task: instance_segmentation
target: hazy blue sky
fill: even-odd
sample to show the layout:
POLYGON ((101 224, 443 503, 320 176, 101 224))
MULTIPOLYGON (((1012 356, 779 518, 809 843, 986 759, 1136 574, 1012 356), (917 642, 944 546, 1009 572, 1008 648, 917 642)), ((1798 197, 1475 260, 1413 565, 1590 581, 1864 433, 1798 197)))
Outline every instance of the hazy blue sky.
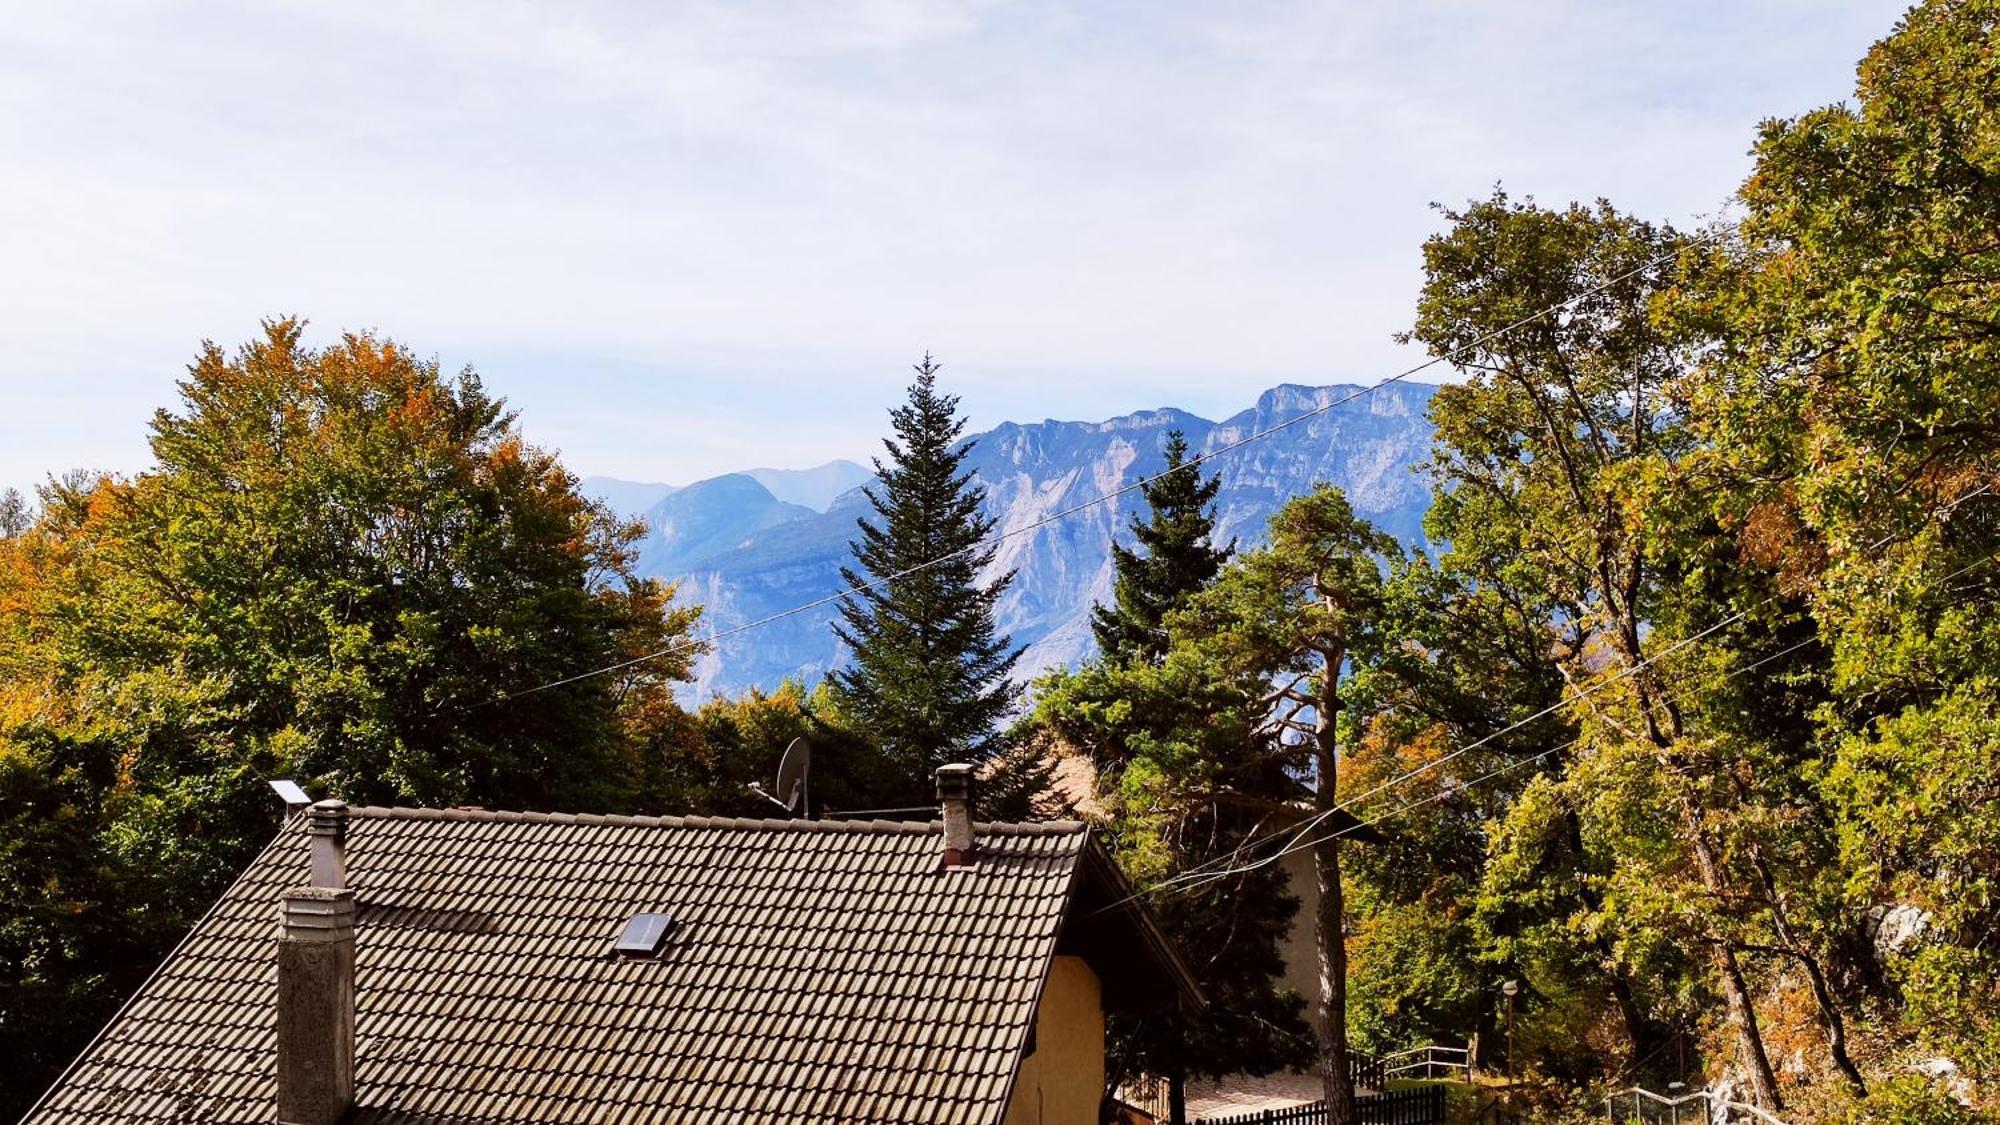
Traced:
POLYGON ((994 3, 915 0, 777 3, 94 3, 10 4, 0 45, 0 485, 79 465, 128 470, 145 466, 144 425, 203 338, 239 342, 268 314, 303 313, 319 333, 373 326, 455 366, 471 364, 522 410, 530 438, 561 448, 575 470, 678 482, 734 468, 864 456, 918 353, 935 350, 979 426, 1005 419, 1090 418, 1168 403, 1217 416, 1278 381, 1368 381, 1409 362, 1390 338, 1408 323, 1432 200, 1463 201, 1498 182, 1550 202, 1601 195, 1647 215, 1684 222, 1717 211, 1744 173, 1755 122, 1849 96, 1855 59, 1896 20, 1901 3, 1820 0, 1685 2, 994 3))

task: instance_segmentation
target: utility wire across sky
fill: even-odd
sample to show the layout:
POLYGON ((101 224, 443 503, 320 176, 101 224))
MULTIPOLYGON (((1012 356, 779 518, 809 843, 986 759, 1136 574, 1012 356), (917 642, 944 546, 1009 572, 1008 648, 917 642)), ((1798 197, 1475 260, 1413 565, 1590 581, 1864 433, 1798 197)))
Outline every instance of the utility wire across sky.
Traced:
MULTIPOLYGON (((1581 692, 1432 761, 1397 776, 1302 822, 1248 839, 1231 852, 1099 908, 1104 911, 1156 893, 1195 887, 1265 867, 1288 855, 1331 839, 1336 839, 1468 789, 1580 744, 1580 737, 1495 769, 1470 781, 1443 789, 1428 797, 1309 839, 1308 834, 1328 819, 1373 796, 1424 775, 1506 733, 1624 679, 1773 601, 1778 595, 1774 594, 1627 668, 1615 677, 1597 682, 1581 692), (1243 856, 1284 835, 1291 838, 1277 853, 1244 862, 1243 856)), ((1723 675, 1717 682, 1726 682, 1819 641, 1817 635, 1723 675)), ((1957 498, 1934 518, 1944 519, 1964 503, 1992 491, 1993 484, 1985 484, 1957 498)), ((1947 583, 2000 556, 1987 554, 1936 580, 1935 586, 1947 583)), ((1879 539, 1867 548, 1872 553, 1896 538, 1892 534, 1879 539)), ((1694 678, 1692 673, 1677 682, 1694 678)))
MULTIPOLYGON (((895 573, 848 585, 838 592, 697 638, 684 638, 660 649, 511 692, 460 709, 468 711, 498 705, 520 697, 611 674, 685 652, 838 602, 854 595, 899 581, 1129 495, 1178 472, 1187 472, 1231 452, 1329 412, 1440 365, 1453 363, 1483 346, 1657 268, 1722 235, 1723 229, 1691 233, 1676 247, 1559 301, 1353 392, 1194 456, 1177 468, 1148 476, 895 573)), ((1308 839, 1309 834, 1328 819, 1373 796, 1409 782, 1587 696, 1630 677, 1740 620, 1776 598, 1775 594, 1737 612, 1583 690, 1406 773, 1396 776, 1303 822, 1246 841, 1231 853, 1138 892, 1141 896, 1229 877, 1263 866, 1327 838, 1335 838, 1455 793, 1575 745, 1575 739, 1429 797, 1336 830, 1330 835, 1308 839), (1292 838, 1278 853, 1246 864, 1224 866, 1277 837, 1292 838)), ((1985 485, 1955 500, 1939 517, 1992 488, 1985 485)), ((1731 673, 1738 676, 1805 645, 1797 646, 1731 673)), ((1981 559, 1946 578, 1956 577, 1988 559, 1981 559)), ((1886 545, 1894 536, 1886 536, 1870 549, 1886 545)))
MULTIPOLYGON (((1584 740, 1577 738, 1495 769, 1462 784, 1447 787, 1428 797, 1402 805, 1364 821, 1342 827, 1320 837, 1287 845, 1282 851, 1238 870, 1264 865, 1325 840, 1344 837, 1361 828, 1371 826, 1409 811, 1475 787, 1491 779, 1514 771, 1525 765, 1578 745, 1584 740)), ((1820 642, 1820 638, 1815 635, 1722 675, 1716 682, 1726 682, 1820 642)), ((2000 556, 1987 554, 1936 580, 1938 585, 1951 581, 2000 556)), ((1217 872, 1212 878, 1226 878, 1238 871, 1217 872)), ((1681 682, 1696 678, 1696 674, 1688 674, 1681 682)))

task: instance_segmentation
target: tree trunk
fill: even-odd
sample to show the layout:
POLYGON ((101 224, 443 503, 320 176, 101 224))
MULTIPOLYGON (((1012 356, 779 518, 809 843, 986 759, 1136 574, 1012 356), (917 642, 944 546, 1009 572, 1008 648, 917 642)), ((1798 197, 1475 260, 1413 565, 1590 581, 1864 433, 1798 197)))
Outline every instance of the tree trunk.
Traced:
POLYGON ((1170 1125, 1188 1125, 1186 1101, 1186 1067, 1176 1061, 1167 1077, 1168 1087, 1168 1104, 1170 1125))
POLYGON ((1340 662, 1337 654, 1326 663, 1315 729, 1315 762, 1318 774, 1314 797, 1315 811, 1325 817, 1317 829, 1318 841, 1314 848, 1315 870, 1319 894, 1315 920, 1315 940, 1319 972, 1319 993, 1314 1022, 1319 1048, 1318 1061, 1330 1125, 1353 1125, 1358 1121, 1350 1073, 1345 1005, 1347 964, 1344 940, 1344 902, 1339 860, 1340 841, 1335 837, 1332 811, 1338 807, 1336 717, 1340 706, 1336 688, 1340 662))
POLYGON ((1627 1068, 1632 1073, 1635 1084, 1640 1080, 1638 1069, 1653 1053, 1653 1038, 1644 1013, 1624 972, 1614 964, 1607 969, 1607 988, 1625 1026, 1631 1045, 1627 1068))
MULTIPOLYGON (((1608 932, 1601 931, 1592 939, 1591 947, 1598 957, 1605 976, 1607 990, 1623 1021, 1631 1044, 1628 1068, 1634 1071, 1653 1052, 1651 1029, 1627 973, 1618 960, 1608 932)), ((1574 807, 1565 805, 1563 820, 1566 841, 1580 870, 1587 865, 1587 856, 1580 818, 1574 807)), ((1579 883, 1579 897, 1591 913, 1600 914, 1604 907, 1602 894, 1586 880, 1579 883)))
POLYGON ((1753 851, 1752 862, 1771 910, 1774 928, 1790 954, 1799 961, 1808 978, 1820 1015, 1822 1027, 1831 1059, 1855 1091, 1865 1096, 1867 1091, 1866 1083, 1847 1050, 1845 1021, 1833 991, 1818 959, 1799 937, 1790 922, 1788 909, 1776 886, 1776 880, 1760 851, 1753 851))
MULTIPOLYGON (((1737 955, 1736 943, 1719 937, 1714 944, 1715 956, 1732 1020, 1736 1026, 1744 1065, 1748 1068, 1756 1102, 1761 1108, 1782 1112, 1784 1105, 1762 1038, 1757 1017, 1737 955)), ((1698 823, 1691 830, 1697 864, 1704 886, 1712 896, 1720 896, 1721 878, 1712 847, 1698 823)))
POLYGON ((1800 947, 1794 951, 1806 973, 1820 1011, 1830 1057, 1856 1092, 1865 1096, 1867 1092, 1866 1082, 1848 1052, 1845 1024, 1830 985, 1817 958, 1800 947))
POLYGON ((1715 946, 1718 968, 1722 976, 1731 1016, 1738 1029, 1740 1046, 1749 1071, 1755 1099, 1759 1107, 1781 1112, 1785 1106, 1778 1091, 1775 1076, 1764 1047, 1756 1016, 1733 944, 1719 941, 1715 946))
MULTIPOLYGON (((1739 943, 1718 933, 1713 942, 1714 955, 1732 1021, 1736 1025, 1742 1062, 1749 1071, 1754 1101, 1762 1108, 1781 1112, 1785 1107, 1763 1040, 1754 1004, 1738 958, 1739 943)), ((1685 734, 1680 713, 1668 694, 1660 690, 1636 645, 1627 654, 1640 674, 1635 677, 1638 698, 1662 766, 1673 770, 1667 751, 1685 734), (1664 731, 1654 719, 1655 705, 1664 710, 1669 723, 1664 731)), ((1705 825, 1698 799, 1690 792, 1682 796, 1681 817, 1704 889, 1718 906, 1724 898, 1724 878, 1705 825)))
POLYGON ((1351 1125, 1356 1119, 1348 1056, 1345 1004, 1346 955, 1343 930, 1344 912, 1337 840, 1325 840, 1315 847, 1315 863, 1319 892, 1316 929, 1320 992, 1314 1023, 1320 1046, 1318 1062, 1331 1125, 1351 1125))

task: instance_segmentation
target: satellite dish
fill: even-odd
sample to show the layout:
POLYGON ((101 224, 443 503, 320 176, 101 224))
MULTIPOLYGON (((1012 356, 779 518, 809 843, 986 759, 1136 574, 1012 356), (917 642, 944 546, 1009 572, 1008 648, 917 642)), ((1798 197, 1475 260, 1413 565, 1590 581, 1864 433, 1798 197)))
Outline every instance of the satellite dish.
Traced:
POLYGON ((781 759, 772 796, 794 814, 804 812, 809 815, 810 744, 803 736, 790 742, 781 759))

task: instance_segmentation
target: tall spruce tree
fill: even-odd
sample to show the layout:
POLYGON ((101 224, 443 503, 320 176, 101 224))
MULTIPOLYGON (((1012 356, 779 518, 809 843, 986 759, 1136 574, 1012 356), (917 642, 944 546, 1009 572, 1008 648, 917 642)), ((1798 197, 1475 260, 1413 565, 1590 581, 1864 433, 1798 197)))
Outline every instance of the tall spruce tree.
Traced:
MULTIPOLYGON (((1199 644, 1200 632, 1178 627, 1196 598, 1215 584, 1235 546, 1213 547, 1210 506, 1220 485, 1187 463, 1186 437, 1177 430, 1167 437, 1165 473, 1141 489, 1150 511, 1131 526, 1144 553, 1114 547, 1114 603, 1096 608, 1092 621, 1100 656, 1073 671, 1058 671, 1040 681, 1036 711, 1026 725, 1090 760, 1120 863, 1145 885, 1226 857, 1264 827, 1265 809, 1299 797, 1298 784, 1270 755, 1269 738, 1261 731, 1263 685, 1244 691, 1199 644)), ((1151 901, 1163 928, 1189 955, 1208 1002, 1200 1011, 1113 1017, 1107 1024, 1110 1085, 1144 1075, 1164 1082, 1169 1121, 1184 1125, 1190 1081, 1236 1073, 1265 1074, 1312 1061, 1313 1040, 1300 995, 1284 987, 1280 946, 1300 905, 1274 865, 1151 901)))
POLYGON ((1197 466, 1188 463, 1188 444, 1182 430, 1170 431, 1165 447, 1165 473, 1139 489, 1149 508, 1145 520, 1134 514, 1130 526, 1137 545, 1146 553, 1113 544, 1114 603, 1094 607, 1091 626, 1100 651, 1108 661, 1158 660, 1168 647, 1164 616, 1211 583, 1234 550, 1234 542, 1219 548, 1212 543, 1214 526, 1211 507, 1220 485, 1219 476, 1203 480, 1197 466))
POLYGON ((857 589, 842 601, 836 633, 853 651, 853 665, 834 674, 833 683, 842 712, 879 747, 908 789, 882 796, 914 799, 927 795, 934 767, 950 761, 986 762, 1002 755, 1007 741, 998 726, 1019 693, 1008 677, 1021 651, 995 631, 994 605, 1013 577, 1012 571, 981 585, 977 576, 994 560, 994 547, 981 545, 995 522, 980 512, 981 494, 962 465, 973 444, 958 442, 965 426, 956 397, 937 391, 938 366, 927 352, 904 404, 890 411, 894 435, 883 440, 888 459, 874 459, 878 483, 865 491, 876 518, 857 520, 860 538, 850 546, 863 574, 843 567, 842 578, 857 589))

